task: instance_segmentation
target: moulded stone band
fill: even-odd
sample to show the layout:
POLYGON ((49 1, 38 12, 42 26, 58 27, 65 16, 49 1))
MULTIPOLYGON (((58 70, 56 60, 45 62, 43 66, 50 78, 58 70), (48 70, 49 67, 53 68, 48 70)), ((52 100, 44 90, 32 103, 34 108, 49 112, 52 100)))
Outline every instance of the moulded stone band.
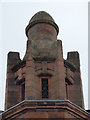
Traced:
POLYGON ((52 25, 56 30, 57 32, 57 36, 59 32, 59 28, 55 22, 48 20, 37 20, 35 21, 34 21, 28 24, 28 25, 25 30, 27 37, 28 35, 28 30, 36 24, 44 23, 52 25))

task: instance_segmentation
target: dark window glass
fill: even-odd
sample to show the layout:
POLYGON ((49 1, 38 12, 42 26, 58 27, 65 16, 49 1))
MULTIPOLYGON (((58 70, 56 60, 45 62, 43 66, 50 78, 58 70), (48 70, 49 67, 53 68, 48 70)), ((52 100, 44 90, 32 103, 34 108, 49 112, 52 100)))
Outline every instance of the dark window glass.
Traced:
POLYGON ((48 79, 44 78, 42 80, 42 98, 48 98, 48 79))
POLYGON ((66 82, 66 97, 68 100, 68 86, 66 82))
POLYGON ((25 84, 22 84, 22 100, 26 99, 25 98, 25 84))

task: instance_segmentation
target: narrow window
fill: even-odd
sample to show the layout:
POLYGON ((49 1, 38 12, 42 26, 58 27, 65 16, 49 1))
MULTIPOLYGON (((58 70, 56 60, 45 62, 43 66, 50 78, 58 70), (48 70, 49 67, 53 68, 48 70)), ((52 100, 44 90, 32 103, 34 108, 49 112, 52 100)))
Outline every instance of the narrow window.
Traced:
POLYGON ((26 83, 22 84, 22 100, 26 99, 25 98, 25 84, 26 83))
POLYGON ((43 78, 42 81, 42 98, 48 98, 48 79, 47 78, 43 78))
POLYGON ((68 100, 68 86, 66 82, 66 97, 68 100))

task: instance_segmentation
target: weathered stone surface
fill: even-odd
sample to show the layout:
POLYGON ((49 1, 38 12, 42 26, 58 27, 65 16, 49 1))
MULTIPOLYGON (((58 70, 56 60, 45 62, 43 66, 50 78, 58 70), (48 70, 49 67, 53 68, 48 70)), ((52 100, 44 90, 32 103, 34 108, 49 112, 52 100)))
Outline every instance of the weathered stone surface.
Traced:
MULTIPOLYGON (((28 25, 26 28, 26 34, 28 38, 27 43, 26 52, 24 57, 22 61, 20 58, 18 52, 9 52, 8 56, 7 69, 6 93, 5 105, 5 109, 7 109, 20 102, 25 99, 26 100, 40 100, 44 99, 51 100, 64 100, 68 99, 74 103, 74 104, 78 105, 77 107, 73 106, 70 104, 65 102, 66 104, 55 102, 53 103, 52 101, 48 103, 42 101, 42 103, 32 102, 32 105, 27 103, 28 102, 24 102, 23 105, 19 106, 20 108, 15 107, 16 112, 15 110, 14 112, 19 116, 14 119, 25 118, 56 118, 75 118, 81 119, 81 116, 84 120, 84 118, 88 120, 88 116, 85 110, 83 113, 85 115, 82 115, 82 109, 77 112, 76 109, 78 110, 78 106, 85 108, 84 107, 82 85, 82 83, 80 73, 80 64, 79 53, 75 51, 71 52, 68 52, 67 59, 68 60, 63 60, 63 52, 62 41, 57 39, 57 35, 59 31, 58 27, 53 19, 50 15, 45 12, 41 11, 33 16, 28 25), (45 93, 49 97, 43 97, 45 93), (44 80, 48 81, 47 83, 43 83, 44 80), (20 109, 21 113, 19 114, 18 112, 20 109), (23 114, 23 109, 24 111, 25 109, 25 114, 23 114), (23 108, 27 104, 26 108, 27 109, 23 108), (59 109, 60 104, 62 107, 59 109), (32 108, 29 106, 33 106, 32 108), (75 112, 75 114, 72 113, 75 112), (47 89, 46 93, 45 92, 47 89), (69 107, 71 106, 72 108, 69 107)), ((12 110, 11 111, 12 113, 8 112, 8 111, 3 114, 6 119, 10 117, 11 120, 14 115, 12 110)))
POLYGON ((78 120, 76 119, 83 120, 89 120, 90 118, 90 113, 89 113, 81 108, 72 103, 68 100, 27 100, 23 101, 15 106, 14 106, 3 113, 2 116, 3 120, 9 120, 7 119, 13 120, 24 119, 22 120, 29 119, 39 119, 39 120, 44 118, 48 119, 52 119, 53 118, 59 120, 63 119, 66 120, 78 120))

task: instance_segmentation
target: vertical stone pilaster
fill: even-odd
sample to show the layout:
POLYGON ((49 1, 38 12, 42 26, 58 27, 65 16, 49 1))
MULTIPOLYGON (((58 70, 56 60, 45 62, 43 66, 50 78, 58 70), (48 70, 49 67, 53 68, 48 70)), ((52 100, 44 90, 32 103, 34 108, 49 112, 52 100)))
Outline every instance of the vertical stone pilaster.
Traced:
POLYGON ((8 53, 7 66, 7 72, 6 87, 5 102, 5 109, 7 109, 12 106, 16 104, 17 102, 18 96, 17 91, 17 87, 15 83, 15 79, 14 81, 15 76, 11 69, 18 61, 20 61, 19 53, 17 52, 10 52, 8 53))
POLYGON ((62 43, 59 39, 57 42, 57 55, 56 68, 55 79, 56 77, 57 87, 56 85, 57 89, 56 93, 58 93, 57 96, 57 98, 62 99, 60 100, 64 99, 62 100, 66 99, 66 94, 65 81, 65 71, 63 59, 62 45, 62 43))
POLYGON ((84 108, 83 94, 82 87, 81 75, 80 70, 80 61, 79 54, 76 50, 75 52, 68 52, 67 59, 69 61, 73 64, 75 65, 76 69, 76 70, 73 75, 75 76, 73 76, 74 78, 74 83, 71 87, 71 88, 72 92, 71 90, 72 95, 70 95, 70 100, 74 103, 83 108, 84 108))

